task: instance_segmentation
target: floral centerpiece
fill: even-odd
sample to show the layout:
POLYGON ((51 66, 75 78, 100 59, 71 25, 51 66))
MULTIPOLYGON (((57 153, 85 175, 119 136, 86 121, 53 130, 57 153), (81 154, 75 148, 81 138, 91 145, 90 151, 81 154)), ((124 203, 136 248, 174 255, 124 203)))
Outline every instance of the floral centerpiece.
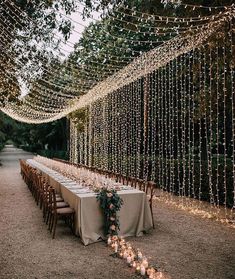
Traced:
POLYGON ((118 231, 120 230, 119 216, 118 218, 117 212, 120 211, 123 201, 117 193, 116 189, 104 187, 100 189, 97 189, 97 194, 96 199, 100 202, 100 206, 103 212, 105 218, 104 227, 105 234, 108 235, 112 236, 114 235, 118 235, 118 231))

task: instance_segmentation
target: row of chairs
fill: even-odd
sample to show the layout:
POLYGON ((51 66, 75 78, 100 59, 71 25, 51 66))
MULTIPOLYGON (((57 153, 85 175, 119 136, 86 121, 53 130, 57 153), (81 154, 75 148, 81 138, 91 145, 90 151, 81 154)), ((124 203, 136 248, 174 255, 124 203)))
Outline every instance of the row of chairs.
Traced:
POLYGON ((28 187, 32 194, 34 198, 36 203, 43 212, 43 220, 48 226, 50 233, 52 233, 52 237, 54 240, 58 219, 64 219, 66 223, 70 226, 71 229, 74 233, 74 220, 75 212, 63 198, 56 192, 55 188, 48 184, 45 180, 43 176, 37 170, 26 163, 26 161, 20 159, 21 175, 28 187))
POLYGON ((155 228, 153 212, 153 199, 157 186, 155 182, 153 181, 145 181, 144 179, 140 179, 135 177, 130 177, 119 173, 115 173, 112 171, 108 170, 104 170, 93 166, 89 166, 81 164, 72 163, 68 161, 56 158, 53 158, 53 160, 68 164, 77 167, 82 167, 87 169, 91 171, 105 176, 125 185, 129 185, 134 188, 145 192, 148 198, 149 203, 150 207, 152 220, 153 224, 153 228, 155 228))

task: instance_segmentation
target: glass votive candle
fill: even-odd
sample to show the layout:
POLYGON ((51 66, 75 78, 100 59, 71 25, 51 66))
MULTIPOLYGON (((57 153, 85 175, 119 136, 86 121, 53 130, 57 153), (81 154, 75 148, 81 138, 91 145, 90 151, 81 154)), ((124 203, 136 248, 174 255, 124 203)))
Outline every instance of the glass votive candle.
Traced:
POLYGON ((109 237, 107 241, 107 243, 109 246, 112 242, 111 237, 109 237))
POLYGON ((148 268, 146 272, 147 275, 149 276, 152 272, 151 268, 148 268))
POLYGON ((123 257, 125 259, 126 259, 128 255, 127 250, 124 250, 123 257))
POLYGON ((130 264, 132 260, 132 258, 129 254, 126 259, 128 264, 130 264))
POLYGON ((117 242, 115 242, 114 246, 114 250, 116 254, 118 251, 118 246, 117 242))
POLYGON ((141 265, 140 270, 141 275, 144 276, 146 272, 146 270, 144 266, 145 265, 141 265))
POLYGON ((139 273, 140 271, 140 264, 137 264, 136 267, 136 272, 139 273))
POLYGON ((142 264, 146 269, 148 266, 148 262, 146 258, 143 258, 142 264))

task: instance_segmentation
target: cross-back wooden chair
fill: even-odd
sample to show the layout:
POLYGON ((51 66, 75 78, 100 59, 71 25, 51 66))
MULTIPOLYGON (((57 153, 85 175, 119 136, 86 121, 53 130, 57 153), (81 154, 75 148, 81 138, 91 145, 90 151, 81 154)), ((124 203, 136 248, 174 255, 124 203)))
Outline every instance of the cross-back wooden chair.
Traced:
POLYGON ((137 179, 134 177, 129 177, 129 185, 134 188, 136 188, 137 184, 137 179))
MULTIPOLYGON (((42 200, 43 218, 47 225, 50 217, 51 211, 50 213, 51 208, 50 203, 51 203, 50 198, 50 194, 49 190, 51 186, 45 181, 43 181, 42 190, 42 200)), ((65 203, 63 198, 58 194, 56 194, 56 197, 57 207, 67 207, 68 205, 68 203, 65 203)))
POLYGON ((53 187, 49 187, 49 208, 50 212, 49 229, 52 234, 52 238, 54 239, 56 230, 57 222, 59 218, 63 218, 69 225, 72 231, 74 232, 74 218, 75 212, 72 208, 68 206, 64 207, 58 207, 57 208, 58 204, 56 201, 56 192, 54 188, 53 187))
POLYGON ((140 190, 145 192, 147 196, 149 202, 151 213, 152 220, 153 226, 154 229, 155 227, 153 213, 153 200, 154 194, 156 187, 156 183, 152 181, 146 181, 142 179, 136 178, 135 177, 133 184, 134 182, 134 187, 140 190))
POLYGON ((153 181, 146 181, 144 186, 144 190, 148 198, 149 203, 150 207, 152 220, 153 226, 154 229, 155 227, 153 213, 153 200, 154 194, 156 187, 156 183, 153 181))

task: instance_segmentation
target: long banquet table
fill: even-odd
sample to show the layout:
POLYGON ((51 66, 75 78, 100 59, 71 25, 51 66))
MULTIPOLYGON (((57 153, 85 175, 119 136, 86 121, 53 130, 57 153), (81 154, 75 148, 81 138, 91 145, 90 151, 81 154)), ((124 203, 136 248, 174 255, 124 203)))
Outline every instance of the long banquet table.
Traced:
MULTIPOLYGON (((57 192, 61 194, 64 200, 69 203, 70 207, 74 208, 75 212, 75 234, 79 236, 84 244, 87 245, 98 241, 105 238, 103 230, 104 219, 99 203, 96 199, 96 194, 93 192, 85 190, 76 182, 49 168, 33 159, 28 159, 27 163, 38 170, 45 177, 49 184, 55 188, 57 192)), ((119 213, 120 229, 119 235, 124 237, 133 236, 141 236, 145 232, 152 228, 153 224, 152 223, 151 213, 147 197, 145 193, 134 188, 130 189, 127 186, 125 190, 118 191, 118 193, 123 200, 123 204, 119 213)))

